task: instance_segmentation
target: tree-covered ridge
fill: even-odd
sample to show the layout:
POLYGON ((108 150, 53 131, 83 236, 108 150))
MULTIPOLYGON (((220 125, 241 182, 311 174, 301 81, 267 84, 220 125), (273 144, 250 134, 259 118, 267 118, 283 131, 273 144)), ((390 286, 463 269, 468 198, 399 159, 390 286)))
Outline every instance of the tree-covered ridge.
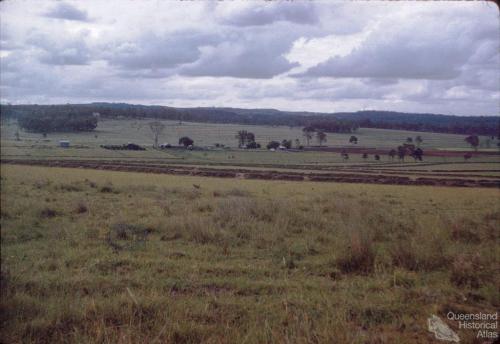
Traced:
POLYGON ((90 131, 94 130, 97 126, 98 120, 96 116, 85 114, 74 114, 70 113, 60 114, 41 114, 33 113, 20 116, 18 119, 19 126, 25 130, 31 132, 45 133, 56 132, 67 132, 90 131))
POLYGON ((43 117, 57 117, 61 116, 78 117, 83 116, 87 118, 93 113, 99 113, 102 118, 152 118, 182 121, 243 124, 266 125, 285 125, 299 127, 310 126, 326 132, 353 132, 357 127, 372 128, 393 129, 474 135, 499 135, 500 116, 461 116, 415 113, 405 113, 385 111, 366 111, 333 113, 299 112, 282 111, 271 109, 248 109, 207 107, 187 108, 179 108, 163 106, 156 106, 134 105, 122 103, 93 103, 89 104, 43 105, 1 105, 1 116, 14 118, 38 116, 43 117))

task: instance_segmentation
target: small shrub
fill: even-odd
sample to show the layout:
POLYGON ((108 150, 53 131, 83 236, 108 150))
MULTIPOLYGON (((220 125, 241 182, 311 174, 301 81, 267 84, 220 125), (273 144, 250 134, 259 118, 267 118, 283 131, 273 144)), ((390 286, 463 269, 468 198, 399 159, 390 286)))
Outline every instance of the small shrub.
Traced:
POLYGON ((107 185, 103 186, 102 186, 99 191, 102 193, 111 193, 113 192, 113 188, 111 186, 107 185))
POLYGON ((97 183, 94 182, 87 179, 84 180, 84 181, 88 186, 92 188, 96 188, 97 187, 97 183))
POLYGON ((392 260, 394 266, 404 268, 413 271, 430 271, 448 268, 451 261, 446 251, 445 244, 437 239, 429 240, 425 241, 422 239, 417 242, 401 238, 390 250, 390 253, 392 260))
POLYGON ((43 218, 52 218, 57 216, 58 214, 59 213, 55 210, 50 208, 45 208, 40 211, 40 217, 43 218))
POLYGON ((88 210, 87 206, 82 202, 78 203, 75 209, 75 212, 78 214, 82 214, 87 212, 88 210))
POLYGON ((465 243, 479 244, 482 241, 478 233, 473 230, 478 226, 474 226, 468 221, 462 221, 453 224, 452 229, 451 236, 453 240, 465 243))
POLYGON ((162 235, 160 238, 161 241, 172 241, 183 238, 182 237, 182 234, 179 232, 175 232, 174 234, 170 235, 162 235))
POLYGON ((83 189, 80 185, 74 184, 62 184, 58 186, 61 191, 74 192, 78 192, 83 190, 83 189))
POLYGON ((412 243, 409 241, 405 241, 401 240, 396 243, 390 250, 390 254, 392 259, 393 266, 404 268, 413 271, 418 270, 419 264, 418 259, 415 253, 412 243))
POLYGON ((145 242, 150 234, 153 232, 153 228, 139 225, 123 223, 117 223, 112 225, 110 229, 106 238, 106 242, 112 249, 116 251, 124 249, 129 249, 135 247, 137 244, 145 242))
POLYGON ((395 270, 393 274, 393 286, 401 287, 406 288, 411 288, 415 286, 416 282, 416 277, 414 272, 412 273, 402 270, 395 270))
POLYGON ((453 284, 459 287, 479 288, 482 284, 484 278, 483 273, 480 262, 480 255, 474 255, 472 256, 468 255, 460 255, 455 258, 452 265, 450 280, 453 284))
POLYGON ((376 254, 373 245, 368 238, 363 236, 358 230, 354 232, 351 232, 350 239, 350 243, 341 256, 336 259, 336 264, 342 273, 353 273, 368 274, 373 272, 376 254))
POLYGON ((213 210, 213 208, 211 204, 198 204, 197 206, 197 210, 200 212, 212 212, 213 210))

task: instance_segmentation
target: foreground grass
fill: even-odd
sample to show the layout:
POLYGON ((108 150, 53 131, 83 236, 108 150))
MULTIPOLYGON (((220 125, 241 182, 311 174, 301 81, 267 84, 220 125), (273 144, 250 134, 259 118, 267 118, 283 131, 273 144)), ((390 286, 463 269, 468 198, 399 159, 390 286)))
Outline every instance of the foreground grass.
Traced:
MULTIPOLYGON (((1 185, 1 287, 1 342, 47 342, 115 343, 162 342, 208 343, 317 342, 360 343, 371 342, 426 343, 435 340, 427 330, 426 320, 432 313, 443 317, 449 310, 492 312, 500 306, 498 290, 498 232, 500 217, 498 190, 283 182, 187 177, 99 171, 3 165, 1 185)), ((474 332, 457 330, 464 342, 473 341, 474 332)))

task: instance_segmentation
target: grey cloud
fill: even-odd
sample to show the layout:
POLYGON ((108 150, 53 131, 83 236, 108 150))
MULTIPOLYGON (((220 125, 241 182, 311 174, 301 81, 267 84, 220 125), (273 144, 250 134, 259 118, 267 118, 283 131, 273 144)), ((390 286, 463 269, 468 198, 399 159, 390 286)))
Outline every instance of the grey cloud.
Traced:
POLYGON ((201 56, 200 47, 211 44, 219 40, 218 35, 193 31, 184 31, 172 33, 158 34, 150 32, 144 34, 136 40, 122 42, 112 47, 108 47, 108 51, 103 54, 110 64, 117 65, 126 69, 149 69, 151 70, 176 67, 175 66, 196 61, 201 56))
POLYGON ((325 62, 311 68, 305 73, 299 76, 322 77, 349 77, 374 78, 444 79, 456 78, 460 73, 460 68, 466 61, 468 57, 466 52, 450 43, 449 49, 443 50, 437 49, 437 46, 430 46, 424 49, 416 46, 407 45, 401 44, 383 43, 379 45, 368 44, 346 56, 331 58, 325 62))
POLYGON ((80 21, 88 21, 90 20, 86 11, 81 10, 77 8, 71 4, 63 2, 58 2, 52 9, 45 13, 46 17, 69 20, 80 21))
POLYGON ((30 45, 37 48, 37 52, 25 51, 25 53, 30 53, 36 56, 40 62, 50 65, 86 65, 91 61, 93 54, 91 50, 86 44, 85 37, 89 32, 82 31, 73 36, 69 35, 56 40, 47 34, 37 33, 32 33, 26 41, 30 45))
POLYGON ((239 78, 254 78, 258 79, 269 78, 283 73, 299 65, 296 63, 292 63, 283 56, 291 47, 294 41, 300 34, 293 32, 281 32, 278 30, 274 35, 266 35, 264 31, 259 31, 242 33, 235 35, 218 45, 205 50, 200 59, 194 63, 181 68, 179 73, 182 75, 197 76, 223 76, 239 78))
POLYGON ((459 23, 453 21, 447 22, 444 18, 442 22, 431 22, 424 28, 422 20, 398 23, 392 31, 390 27, 380 27, 371 33, 361 46, 345 56, 339 57, 333 57, 324 62, 297 76, 318 77, 345 77, 368 78, 435 79, 453 79, 460 75, 462 67, 474 53, 479 43, 475 40, 477 34, 474 21, 459 23))
POLYGON ((226 24, 238 26, 258 26, 271 24, 280 21, 286 21, 301 24, 313 24, 318 22, 318 16, 314 4, 309 2, 267 2, 265 3, 250 7, 244 7, 222 18, 222 22, 226 24))

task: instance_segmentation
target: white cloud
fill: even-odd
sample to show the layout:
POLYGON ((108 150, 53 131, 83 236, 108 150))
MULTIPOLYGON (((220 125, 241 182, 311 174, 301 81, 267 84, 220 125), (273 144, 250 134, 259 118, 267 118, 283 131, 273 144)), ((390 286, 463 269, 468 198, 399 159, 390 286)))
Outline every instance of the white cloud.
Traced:
POLYGON ((268 25, 273 23, 282 21, 300 24, 315 24, 318 20, 318 16, 315 5, 310 2, 296 2, 271 1, 267 2, 241 3, 226 4, 222 3, 217 6, 218 12, 218 20, 222 23, 237 26, 257 26, 268 25))

